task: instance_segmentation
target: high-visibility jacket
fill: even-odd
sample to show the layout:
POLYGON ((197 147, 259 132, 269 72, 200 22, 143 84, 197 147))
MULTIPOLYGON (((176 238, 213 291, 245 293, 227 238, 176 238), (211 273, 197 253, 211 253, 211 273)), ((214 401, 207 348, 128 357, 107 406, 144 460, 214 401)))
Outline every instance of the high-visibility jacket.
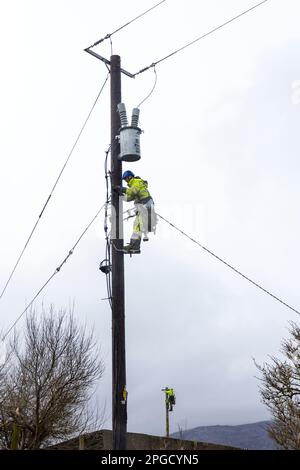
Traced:
POLYGON ((173 389, 169 389, 165 391, 166 395, 166 403, 168 403, 172 405, 175 405, 175 398, 174 391, 173 389))
POLYGON ((137 176, 132 178, 131 178, 128 183, 128 188, 126 188, 125 197, 126 202, 133 201, 136 203, 145 202, 151 198, 151 196, 148 190, 148 185, 147 181, 144 180, 137 176))

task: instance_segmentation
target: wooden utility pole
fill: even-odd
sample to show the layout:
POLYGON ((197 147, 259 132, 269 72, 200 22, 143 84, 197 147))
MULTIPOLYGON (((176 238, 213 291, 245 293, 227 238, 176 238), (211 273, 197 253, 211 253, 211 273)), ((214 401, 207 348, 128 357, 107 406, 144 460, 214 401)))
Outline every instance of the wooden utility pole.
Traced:
POLYGON ((165 401, 166 419, 166 437, 169 437, 169 397, 167 393, 168 389, 169 391, 168 386, 161 390, 164 392, 165 396, 164 395, 165 401))
POLYGON ((175 404, 175 396, 173 388, 171 388, 165 387, 165 388, 161 390, 165 393, 165 399, 166 419, 166 437, 169 437, 169 415, 170 411, 173 411, 173 408, 175 404))
POLYGON ((167 394, 166 396, 165 402, 166 406, 166 437, 169 438, 169 404, 167 398, 167 394))
POLYGON ((110 74, 111 80, 111 184, 112 222, 111 251, 112 249, 112 416, 113 450, 126 450, 127 412, 126 371, 125 342, 125 304, 124 281, 124 254, 122 250, 124 246, 123 237, 123 208, 122 199, 114 188, 122 185, 122 163, 118 158, 120 151, 119 140, 117 139, 120 129, 120 119, 117 107, 121 100, 121 78, 120 57, 114 54, 111 58, 110 74))

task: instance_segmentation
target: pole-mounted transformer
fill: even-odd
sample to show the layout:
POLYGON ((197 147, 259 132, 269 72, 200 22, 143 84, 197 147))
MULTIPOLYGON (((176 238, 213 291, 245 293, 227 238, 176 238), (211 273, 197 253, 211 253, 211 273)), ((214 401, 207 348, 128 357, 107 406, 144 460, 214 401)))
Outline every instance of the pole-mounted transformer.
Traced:
POLYGON ((121 125, 119 138, 120 142, 120 154, 118 159, 123 161, 130 162, 138 161, 141 157, 140 152, 140 135, 143 131, 138 127, 139 113, 140 112, 139 108, 134 108, 132 112, 131 125, 129 126, 126 112, 126 108, 124 103, 118 103, 118 111, 120 115, 121 125))

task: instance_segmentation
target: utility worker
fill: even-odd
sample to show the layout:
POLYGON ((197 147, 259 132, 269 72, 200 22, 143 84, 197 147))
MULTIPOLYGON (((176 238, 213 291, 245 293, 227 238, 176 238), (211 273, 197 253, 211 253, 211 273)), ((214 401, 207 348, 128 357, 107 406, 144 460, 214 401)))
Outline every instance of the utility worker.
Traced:
POLYGON ((175 404, 175 397, 174 390, 171 388, 166 390, 166 400, 169 406, 169 410, 170 412, 173 411, 173 407, 175 404))
POLYGON ((131 254, 139 254, 142 235, 144 233, 144 241, 148 240, 147 233, 155 230, 156 220, 156 216, 154 210, 154 203, 149 191, 148 190, 148 182, 137 176, 132 172, 128 170, 124 172, 122 179, 126 181, 128 187, 121 190, 126 202, 134 201, 136 212, 136 216, 133 227, 133 232, 129 244, 124 247, 124 252, 131 254))
POLYGON ((173 407, 175 404, 175 397, 174 390, 173 388, 169 389, 168 386, 161 390, 165 392, 165 397, 166 405, 169 412, 173 411, 173 407))

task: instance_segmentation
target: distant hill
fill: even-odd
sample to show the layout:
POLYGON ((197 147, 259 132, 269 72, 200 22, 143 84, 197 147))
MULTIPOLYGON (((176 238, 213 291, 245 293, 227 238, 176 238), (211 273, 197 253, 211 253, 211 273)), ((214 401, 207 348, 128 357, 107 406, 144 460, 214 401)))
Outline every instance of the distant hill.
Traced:
POLYGON ((186 440, 207 442, 237 447, 244 449, 255 450, 268 450, 277 449, 276 444, 268 435, 267 429, 271 423, 271 421, 263 421, 249 424, 230 426, 225 425, 207 426, 202 426, 188 430, 172 434, 172 437, 178 438, 181 437, 186 440))

